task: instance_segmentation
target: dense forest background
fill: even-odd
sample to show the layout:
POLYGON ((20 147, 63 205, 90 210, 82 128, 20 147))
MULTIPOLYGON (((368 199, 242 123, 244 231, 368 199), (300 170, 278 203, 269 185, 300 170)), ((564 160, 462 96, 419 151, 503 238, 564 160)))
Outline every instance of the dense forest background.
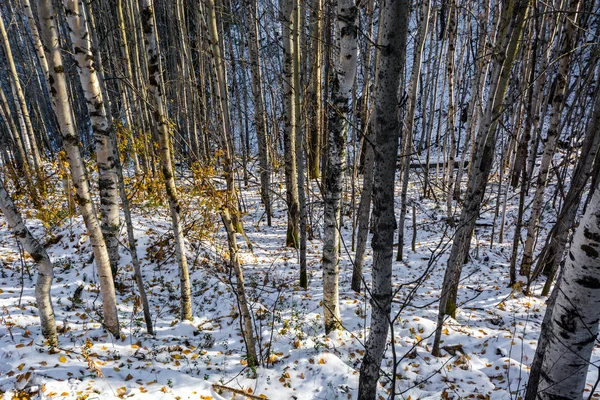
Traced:
POLYGON ((0 3, 0 361, 0 398, 159 398, 386 399, 600 399, 600 190, 600 3, 580 0, 489 0, 483 1, 409 0, 156 0, 6 0, 0 3))

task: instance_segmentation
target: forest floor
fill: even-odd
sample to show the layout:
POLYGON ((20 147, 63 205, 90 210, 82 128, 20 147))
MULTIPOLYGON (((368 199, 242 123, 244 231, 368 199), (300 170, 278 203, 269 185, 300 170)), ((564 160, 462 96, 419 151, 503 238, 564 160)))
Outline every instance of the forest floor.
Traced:
MULTIPOLYGON (((184 399, 218 399, 245 398, 218 385, 268 399, 356 399, 360 364, 364 350, 365 330, 370 324, 370 306, 364 294, 351 291, 351 218, 344 216, 340 285, 340 301, 344 331, 325 336, 322 323, 321 242, 318 228, 308 246, 309 290, 299 288, 297 251, 285 248, 286 209, 284 188, 279 186, 272 228, 266 226, 256 183, 251 186, 242 190, 245 229, 253 248, 253 253, 238 235, 246 283, 261 351, 261 367, 251 370, 247 367, 231 273, 228 267, 225 234, 208 200, 195 198, 184 190, 188 253, 192 284, 194 321, 179 321, 178 270, 174 259, 168 209, 151 201, 136 200, 133 214, 138 250, 157 335, 146 335, 127 248, 122 248, 117 292, 122 333, 120 338, 112 338, 98 323, 101 306, 91 249, 80 217, 69 217, 48 228, 30 211, 26 212, 28 226, 43 240, 56 267, 52 294, 60 338, 59 351, 50 355, 41 337, 34 297, 35 269, 29 256, 21 257, 16 241, 0 214, 0 394, 0 398, 10 399, 22 389, 35 393, 32 398, 106 399, 123 398, 184 399)), ((445 208, 431 200, 416 200, 416 253, 410 250, 412 222, 408 217, 406 261, 393 263, 393 280, 395 288, 393 338, 385 354, 379 399, 387 399, 393 389, 397 399, 517 399, 522 398, 545 310, 545 299, 539 295, 544 281, 535 282, 532 297, 507 287, 517 198, 509 197, 503 243, 497 243, 500 220, 494 221, 494 196, 483 213, 472 244, 471 259, 464 270, 460 287, 457 319, 447 319, 443 332, 444 357, 436 358, 429 353, 437 318, 438 301, 453 230, 447 225, 445 208), (495 226, 495 239, 490 248, 491 229, 495 226)), ((310 197, 314 226, 322 225, 321 203, 317 195, 310 197)), ((585 397, 600 398, 600 394, 590 394, 600 368, 590 367, 585 397)), ((368 245, 364 279, 370 283, 371 249, 368 245)), ((595 347, 591 361, 600 366, 600 346, 595 347)), ((549 226, 554 215, 552 209, 545 214, 545 224, 549 226)), ((64 210, 64 204, 57 199, 56 210, 64 210)), ((411 197, 418 199, 416 188, 412 188, 411 197)))

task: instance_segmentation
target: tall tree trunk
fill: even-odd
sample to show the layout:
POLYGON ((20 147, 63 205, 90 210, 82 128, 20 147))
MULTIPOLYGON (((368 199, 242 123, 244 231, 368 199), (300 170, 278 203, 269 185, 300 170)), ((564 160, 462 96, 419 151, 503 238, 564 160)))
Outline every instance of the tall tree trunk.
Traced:
POLYGON ((407 106, 403 139, 404 144, 402 161, 403 163, 402 174, 401 203, 398 228, 398 240, 397 261, 401 261, 403 257, 404 236, 407 207, 407 197, 410 165, 411 155, 413 147, 413 135, 415 115, 421 70, 421 62, 425 41, 427 36, 429 20, 430 0, 422 0, 420 15, 419 31, 414 49, 413 62, 411 73, 411 78, 408 91, 409 95, 407 106))
POLYGON ((358 400, 372 400, 376 399, 381 360, 385 350, 390 320, 392 293, 392 265, 395 217, 394 212, 394 186, 398 147, 398 139, 400 128, 397 110, 398 99, 397 95, 402 69, 405 62, 405 51, 410 9, 408 0, 387 1, 381 9, 379 27, 380 33, 376 49, 381 50, 377 57, 376 70, 377 69, 374 97, 375 114, 372 127, 375 143, 373 217, 375 221, 375 232, 372 240, 373 254, 373 272, 371 295, 372 312, 370 334, 365 346, 365 352, 360 371, 358 400))
POLYGON ((337 9, 339 53, 332 84, 332 106, 328 126, 328 160, 326 168, 324 191, 323 287, 323 300, 325 329, 326 333, 342 328, 339 306, 339 252, 340 230, 340 212, 342 204, 343 179, 346 167, 346 152, 348 129, 347 122, 350 118, 350 99, 356 73, 358 51, 357 47, 358 17, 358 9, 353 0, 337 0, 337 9))
POLYGON ((582 145, 582 150, 566 196, 561 210, 554 226, 549 234, 544 248, 540 253, 539 260, 531 279, 535 279, 544 267, 549 271, 548 278, 541 295, 547 295, 555 274, 564 256, 564 251, 566 246, 569 233, 574 225, 584 189, 592 172, 594 160, 598 158, 600 143, 600 90, 596 88, 595 98, 592 119, 588 126, 586 136, 582 145))
POLYGON ((580 0, 570 0, 568 16, 565 16, 564 31, 561 49, 559 66, 554 85, 554 92, 551 104, 550 120, 542 158, 536 182, 536 189, 533 200, 521 265, 520 274, 529 278, 533 255, 534 246, 537 235, 547 181, 551 162, 554 155, 559 134, 560 124, 569 77, 568 78, 570 54, 575 41, 575 28, 579 16, 580 0))
POLYGON ((161 78, 162 74, 161 57, 158 47, 155 29, 154 12, 152 0, 143 0, 141 13, 145 39, 148 64, 150 87, 150 95, 155 107, 154 118, 159 130, 159 148, 162 172, 165 183, 171 218, 173 232, 175 240, 175 251, 179 268, 181 304, 181 318, 185 320, 192 320, 192 306, 190 282, 181 216, 181 212, 175 180, 171 152, 169 123, 165 108, 164 91, 161 78))
MULTIPOLYGON (((119 42, 121 48, 123 65, 124 71, 131 83, 133 83, 133 71, 131 65, 131 61, 129 49, 129 43, 127 39, 127 35, 123 11, 122 0, 117 0, 116 8, 118 20, 118 26, 121 38, 119 42)), ((140 175, 140 166, 139 162, 133 134, 134 126, 129 124, 127 133, 127 137, 129 144, 128 148, 134 167, 135 175, 140 175)), ((122 99, 131 99, 129 102, 130 106, 137 107, 137 97, 134 89, 130 92, 126 84, 120 83, 119 84, 122 99)), ((136 112, 137 119, 142 117, 136 112)))
POLYGON ((322 18, 323 0, 312 0, 310 19, 311 23, 310 28, 310 37, 312 64, 310 69, 311 75, 308 93, 306 98, 308 111, 309 131, 307 136, 308 150, 307 164, 308 168, 308 175, 310 179, 317 179, 320 175, 320 170, 322 123, 323 114, 322 107, 322 18))
POLYGON ((36 173, 37 183, 42 191, 45 192, 45 182, 40 153, 38 149, 34 131, 24 93, 20 81, 14 61, 7 32, 4 25, 4 19, 2 14, 2 10, 0 7, 0 36, 3 43, 5 55, 10 72, 10 80, 11 84, 14 88, 16 98, 15 105, 20 109, 19 116, 24 120, 24 129, 23 133, 25 141, 29 143, 29 149, 26 145, 26 150, 32 153, 26 155, 31 157, 33 165, 30 165, 36 173))
POLYGON ((78 68, 79 76, 84 93, 94 135, 99 178, 101 225, 110 261, 113 278, 116 278, 119 258, 119 232, 120 226, 117 175, 115 167, 116 153, 111 139, 112 131, 112 126, 108 118, 102 95, 93 55, 91 37, 88 31, 84 9, 83 0, 63 0, 67 15, 70 36, 74 49, 74 58, 78 68))
POLYGON ((267 139, 267 129, 266 114, 262 84, 261 63, 258 42, 259 34, 257 16, 257 0, 245 0, 245 12, 247 24, 247 29, 249 53, 249 60, 251 72, 252 86, 252 92, 254 99, 255 120, 256 132, 258 142, 261 188, 261 197, 265 210, 267 218, 267 225, 271 227, 272 221, 272 209, 270 189, 270 178, 269 149, 267 139))
POLYGON ((301 17, 304 10, 301 1, 297 1, 295 6, 293 22, 293 29, 294 57, 293 66, 294 72, 293 76, 294 82, 294 100, 296 123, 296 136, 295 147, 297 167, 297 179, 299 210, 299 248, 300 276, 299 280, 300 286, 306 289, 308 288, 307 265, 306 255, 307 237, 307 220, 305 180, 306 176, 305 172, 304 135, 304 127, 302 124, 302 99, 300 90, 301 86, 301 38, 303 26, 301 23, 301 17))
POLYGON ((251 316, 246 297, 245 292, 244 280, 241 265, 239 260, 237 244, 235 235, 236 233, 229 212, 228 207, 225 205, 220 212, 227 233, 229 248, 230 260, 236 276, 236 294, 242 320, 243 327, 242 332, 246 347, 247 353, 247 361, 249 367, 255 367, 258 363, 258 359, 256 351, 256 343, 251 316))
POLYGON ((555 299, 547 309, 537 346, 545 351, 536 353, 527 387, 526 400, 563 399, 581 399, 584 392, 590 357, 597 337, 600 317, 600 191, 596 190, 584 216, 574 235, 561 277, 551 296, 555 299))
POLYGON ((288 217, 286 239, 286 246, 299 247, 299 207, 297 177, 296 146, 297 126, 295 99, 295 91, 300 89, 294 87, 294 56, 293 23, 294 13, 296 0, 280 0, 280 17, 282 28, 283 50, 283 86, 284 108, 284 141, 285 163, 286 197, 288 212, 288 217))
MULTIPOLYGON (((371 115, 370 110, 370 93, 372 49, 371 41, 367 41, 366 48, 362 65, 363 71, 363 81, 361 113, 361 148, 363 149, 361 153, 361 158, 363 174, 363 185, 357 213, 358 227, 356 246, 356 250, 354 260, 351 287, 356 293, 360 292, 363 278, 362 273, 369 229, 371 203, 373 182, 373 155, 372 136, 370 136, 371 115)), ((374 0, 369 0, 365 11, 368 15, 368 35, 372 37, 373 31, 373 26, 374 0)))
POLYGON ((19 242, 23 247, 31 256, 36 264, 38 272, 37 281, 35 287, 35 298, 41 322, 42 334, 47 341, 49 346, 53 347, 58 345, 58 339, 55 318, 51 298, 51 289, 53 277, 53 265, 44 247, 31 233, 26 226, 22 218, 13 201, 5 189, 2 181, 0 179, 0 209, 6 219, 10 229, 15 235, 19 242))
POLYGON ((446 136, 450 135, 450 146, 448 154, 447 170, 446 172, 447 186, 446 201, 448 221, 453 225, 453 203, 452 203, 454 192, 453 186, 454 184, 454 162, 456 150, 456 139, 455 102, 454 96, 455 78, 454 67, 456 48, 457 8, 456 3, 452 0, 449 3, 447 33, 448 40, 447 63, 448 97, 448 107, 446 131, 446 136))
POLYGON ((486 186, 494 159, 496 130, 499 118, 504 108, 504 98, 508 86, 510 74, 520 41, 525 19, 529 5, 529 0, 510 0, 503 5, 501 20, 497 37, 496 50, 489 94, 485 112, 480 125, 477 137, 476 150, 470 170, 467 190, 459 223, 455 235, 445 274, 440 301, 438 320, 432 354, 439 356, 439 343, 443 321, 445 315, 455 316, 457 290, 463 264, 468 252, 475 223, 478 217, 486 186))
POLYGON ((120 330, 116 305, 116 298, 109 257, 104 239, 91 197, 86 173, 79 146, 79 139, 74 128, 71 105, 69 101, 65 72, 60 51, 58 36, 58 29, 56 25, 52 4, 50 0, 38 0, 38 8, 44 45, 49 53, 48 61, 50 73, 50 89, 53 100, 53 107, 59 123, 62 135, 63 147, 67 155, 71 175, 76 192, 76 199, 87 229, 94 254, 96 266, 100 282, 100 289, 103 302, 104 320, 105 326, 114 336, 118 336, 120 330))

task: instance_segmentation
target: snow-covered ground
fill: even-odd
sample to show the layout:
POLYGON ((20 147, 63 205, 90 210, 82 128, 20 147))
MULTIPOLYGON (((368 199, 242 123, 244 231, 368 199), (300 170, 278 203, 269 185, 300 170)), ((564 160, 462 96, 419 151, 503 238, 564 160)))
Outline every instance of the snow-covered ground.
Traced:
MULTIPOLYGON (((145 282, 157 332, 154 337, 146 334, 127 249, 122 247, 118 291, 122 337, 114 338, 101 328, 98 317, 101 304, 89 242, 80 217, 66 218, 60 226, 47 229, 28 212, 27 224, 42 241, 61 237, 47 248, 56 267, 52 294, 60 335, 59 351, 51 355, 43 344, 34 299, 35 268, 27 255, 24 270, 16 241, 0 215, 0 394, 10 400, 21 388, 35 393, 31 398, 105 399, 119 398, 186 399, 218 399, 245 398, 219 386, 236 389, 255 396, 272 399, 351 399, 356 397, 359 371, 371 308, 365 295, 351 291, 351 220, 345 215, 339 298, 345 331, 325 336, 322 325, 321 244, 318 234, 308 245, 309 290, 299 289, 297 253, 285 247, 286 210, 281 196, 277 200, 273 227, 266 226, 256 184, 242 191, 245 229, 254 248, 252 253, 239 236, 241 258, 260 342, 262 366, 251 372, 245 364, 240 325, 231 279, 235 279, 227 266, 225 236, 214 214, 215 229, 189 230, 187 237, 195 317, 192 322, 178 320, 178 276, 169 235, 170 222, 167 208, 137 201, 133 217, 145 282), (73 297, 79 286, 83 286, 80 298, 73 297)), ((509 197, 504 243, 497 244, 498 220, 493 247, 489 248, 491 227, 478 228, 472 246, 472 261, 465 266, 459 294, 460 307, 456 320, 447 320, 443 334, 444 357, 436 358, 430 354, 438 302, 452 231, 444 221, 445 209, 430 200, 418 200, 416 252, 410 250, 412 223, 408 217, 406 262, 394 262, 394 283, 398 290, 394 300, 393 338, 383 359, 380 398, 386 399, 394 389, 398 399, 517 399, 523 396, 547 300, 538 295, 544 282, 537 282, 530 297, 506 287, 517 199, 509 197), (393 389, 393 364, 397 364, 393 389)), ((598 375, 598 368, 589 368, 586 399, 598 375)), ((187 223, 202 216, 205 205, 187 213, 187 223)), ((364 278, 370 282, 371 250, 368 246, 364 278)), ((492 221, 495 203, 490 203, 481 219, 492 221)), ((321 205, 316 203, 314 224, 322 223, 321 205)), ((591 361, 600 366, 600 346, 595 347, 591 361)), ((184 203, 195 204, 184 193, 184 203)))

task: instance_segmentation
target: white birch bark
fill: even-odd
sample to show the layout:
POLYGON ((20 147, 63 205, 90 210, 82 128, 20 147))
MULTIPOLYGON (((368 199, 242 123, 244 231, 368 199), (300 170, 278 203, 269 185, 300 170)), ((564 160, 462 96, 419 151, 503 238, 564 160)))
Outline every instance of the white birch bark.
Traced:
POLYGON ((325 178, 324 201, 323 278, 323 298, 325 333, 341 328, 341 319, 339 307, 339 268, 340 212, 342 204, 343 179, 346 167, 346 152, 348 129, 347 122, 350 118, 350 104, 352 89, 356 73, 358 50, 357 45, 358 19, 358 9, 355 4, 354 0, 338 0, 336 12, 337 16, 337 39, 340 48, 332 84, 332 104, 333 108, 330 113, 328 139, 328 155, 325 178))
POLYGON ((62 59, 52 4, 50 0, 38 0, 38 10, 40 18, 42 35, 44 44, 49 53, 48 61, 50 73, 50 90, 53 100, 53 106, 61 131, 63 142, 63 147, 67 155, 71 175, 76 192, 76 200, 88 232, 94 256, 100 283, 100 290, 103 302, 104 323, 108 331, 115 336, 119 336, 119 326, 115 292, 109 257, 106 246, 90 194, 87 177, 79 146, 79 139, 74 128, 71 105, 69 101, 67 84, 62 59))
POLYGON ((76 63, 85 98, 94 136, 99 177, 101 227, 110 260, 113 277, 116 277, 119 257, 119 231, 120 225, 117 176, 115 166, 116 154, 111 138, 112 127, 108 119, 106 108, 103 100, 95 63, 93 58, 91 37, 88 31, 84 9, 83 0, 63 0, 66 11, 70 35, 74 50, 73 56, 76 63))
POLYGON ((32 257, 36 265, 38 273, 35 289, 35 296, 41 322, 42 334, 51 347, 58 345, 58 341, 55 318, 51 298, 51 288, 53 277, 53 265, 44 247, 31 233, 26 226, 21 216, 14 203, 5 189, 0 179, 0 209, 4 215, 10 229, 15 235, 23 247, 32 257))
MULTIPOLYGON (((543 358, 535 398, 540 400, 561 399, 581 399, 585 386, 590 357, 597 337, 600 318, 600 191, 597 187, 584 215, 574 235, 560 280, 554 290, 555 300, 553 306, 547 309, 538 346, 544 344, 545 352, 535 356, 543 358)), ((528 389, 528 399, 530 394, 528 389)))
POLYGON ((175 240, 175 251, 179 269, 181 305, 181 318, 185 320, 192 320, 192 309, 191 290, 181 216, 181 212, 175 180, 171 154, 169 122, 166 113, 163 87, 161 78, 162 70, 155 29, 153 2, 149 0, 143 0, 141 13, 146 47, 150 85, 149 92, 155 107, 154 118, 159 130, 159 149, 161 160, 161 167, 166 189, 169 205, 172 227, 175 240))

